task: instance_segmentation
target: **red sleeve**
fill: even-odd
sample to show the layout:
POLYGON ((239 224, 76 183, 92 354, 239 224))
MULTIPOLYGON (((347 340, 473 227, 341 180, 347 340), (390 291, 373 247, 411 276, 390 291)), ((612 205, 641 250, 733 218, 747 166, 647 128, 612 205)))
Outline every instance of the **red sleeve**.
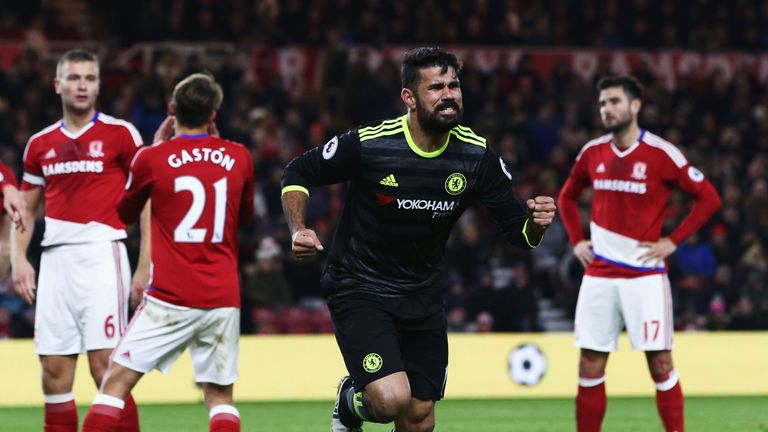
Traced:
POLYGON ((128 172, 132 161, 133 161, 136 154, 143 146, 143 141, 140 134, 132 124, 126 122, 126 127, 122 128, 121 147, 123 151, 121 162, 125 171, 128 172))
POLYGON ((587 164, 583 155, 577 159, 573 167, 570 174, 560 192, 558 199, 558 209, 561 219, 568 234, 571 244, 574 245, 585 238, 579 217, 578 205, 578 201, 583 190, 590 185, 590 181, 587 171, 587 164))
POLYGON ((713 213, 717 211, 722 205, 719 195, 712 184, 708 181, 700 171, 691 165, 687 165, 682 168, 677 170, 678 174, 675 180, 679 187, 694 197, 695 203, 689 214, 678 227, 676 227, 669 237, 675 244, 679 244, 701 228, 709 219, 713 213))
POLYGON ((29 140, 25 149, 23 159, 23 165, 24 173, 22 179, 21 190, 28 190, 45 186, 45 180, 36 150, 38 146, 37 141, 29 140))
POLYGON ((126 190, 118 206, 118 212, 122 221, 127 224, 132 224, 136 222, 150 194, 151 185, 154 181, 148 154, 148 148, 143 148, 136 155, 130 167, 129 175, 126 190))
POLYGON ((244 152, 244 158, 246 159, 245 180, 239 215, 239 225, 246 225, 251 221, 255 213, 254 204, 254 172, 253 161, 249 151, 245 150, 244 152))
POLYGON ((18 187, 17 180, 15 174, 11 168, 4 163, 0 162, 0 191, 4 187, 8 185, 18 187))

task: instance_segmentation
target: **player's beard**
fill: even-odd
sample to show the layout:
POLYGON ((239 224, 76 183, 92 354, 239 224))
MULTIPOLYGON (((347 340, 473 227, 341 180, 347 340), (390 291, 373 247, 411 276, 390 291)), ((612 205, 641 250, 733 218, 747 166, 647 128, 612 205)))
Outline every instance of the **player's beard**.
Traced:
POLYGON ((626 113, 626 116, 618 121, 612 125, 607 125, 603 120, 603 125, 608 132, 615 134, 619 134, 625 131, 629 128, 633 121, 633 117, 631 111, 628 110, 626 113))
POLYGON ((457 101, 447 101, 440 104, 431 112, 416 98, 417 119, 422 129, 434 133, 444 133, 449 131, 460 124, 463 114, 463 109, 457 101), (454 108, 456 114, 453 118, 448 120, 441 117, 439 111, 445 108, 454 108))

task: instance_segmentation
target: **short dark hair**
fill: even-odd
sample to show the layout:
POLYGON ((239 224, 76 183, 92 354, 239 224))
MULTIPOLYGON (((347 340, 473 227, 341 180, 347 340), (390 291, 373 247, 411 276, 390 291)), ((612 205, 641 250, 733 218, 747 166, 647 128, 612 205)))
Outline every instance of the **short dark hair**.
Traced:
POLYGON ((415 92, 420 80, 420 75, 419 70, 424 68, 436 66, 441 67, 441 72, 444 74, 449 66, 454 68, 457 74, 461 71, 461 65, 455 55, 444 51, 438 47, 421 47, 411 50, 405 54, 401 69, 402 86, 415 92))
POLYGON ((211 114, 219 109, 223 98, 222 88, 210 75, 203 73, 196 73, 187 77, 175 86, 172 97, 172 103, 174 107, 174 115, 178 124, 188 127, 195 128, 203 126, 206 124, 211 114))
POLYGON ((97 75, 99 70, 99 63, 97 55, 91 51, 83 49, 73 49, 64 53, 58 60, 56 68, 56 77, 61 79, 62 70, 65 63, 70 62, 92 62, 96 64, 97 75))
POLYGON ((643 86, 634 76, 608 76, 598 80, 596 87, 598 92, 613 87, 622 87, 628 99, 629 100, 638 99, 642 100, 643 94, 643 86))

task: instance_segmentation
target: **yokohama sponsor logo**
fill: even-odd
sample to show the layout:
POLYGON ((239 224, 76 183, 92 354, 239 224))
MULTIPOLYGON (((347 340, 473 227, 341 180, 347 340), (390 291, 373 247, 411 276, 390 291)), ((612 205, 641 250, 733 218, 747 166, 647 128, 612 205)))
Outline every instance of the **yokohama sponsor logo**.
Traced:
POLYGON ((85 160, 76 161, 58 162, 42 166, 44 176, 49 176, 62 174, 79 173, 102 173, 104 169, 103 161, 85 160))
POLYGON ((417 199, 396 199, 397 203, 398 209, 413 210, 418 210, 441 211, 441 212, 448 211, 452 211, 456 205, 457 201, 441 201, 417 199))
POLYGON ((647 190, 646 182, 637 182, 624 180, 610 179, 594 179, 593 189, 598 190, 602 190, 622 192, 638 194, 645 194, 647 190))

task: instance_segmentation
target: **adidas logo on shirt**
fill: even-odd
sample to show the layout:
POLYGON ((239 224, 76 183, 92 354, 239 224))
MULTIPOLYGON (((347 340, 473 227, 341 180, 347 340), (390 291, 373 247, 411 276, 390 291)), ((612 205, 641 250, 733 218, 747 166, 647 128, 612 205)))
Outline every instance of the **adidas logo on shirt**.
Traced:
POLYGON ((599 173, 604 173, 606 171, 605 167, 603 163, 602 163, 597 167, 596 172, 599 173))
POLYGON ((48 159, 55 158, 56 156, 56 154, 55 149, 52 148, 45 154, 44 159, 48 159))
POLYGON ((387 186, 395 187, 399 186, 395 178, 394 174, 391 174, 386 177, 380 181, 380 184, 387 186))

